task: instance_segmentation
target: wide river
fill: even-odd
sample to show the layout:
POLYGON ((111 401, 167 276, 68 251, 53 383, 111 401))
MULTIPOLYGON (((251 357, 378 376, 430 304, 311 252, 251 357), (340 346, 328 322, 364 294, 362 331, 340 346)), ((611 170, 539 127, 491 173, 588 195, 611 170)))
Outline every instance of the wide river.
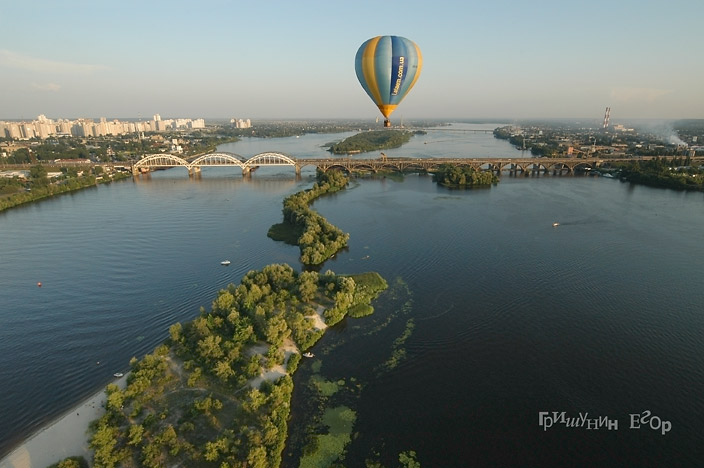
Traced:
MULTIPOLYGON (((327 334, 316 348, 327 379, 355 378, 362 389, 348 404, 357 412, 354 441, 348 446, 346 467, 360 466, 375 451, 386 466, 396 466, 399 452, 413 449, 424 467, 507 466, 700 466, 704 456, 704 334, 704 195, 633 186, 614 179, 564 176, 504 177, 497 186, 485 190, 453 191, 436 186, 428 176, 411 175, 401 179, 356 179, 346 191, 316 201, 314 208, 350 235, 349 248, 322 267, 341 273, 379 271, 393 287, 378 299, 374 316, 345 322, 327 334), (404 358, 392 369, 380 370, 380 365, 389 358, 410 319, 415 326, 403 344, 404 358), (561 423, 584 416, 583 427, 561 423)), ((0 212, 0 456, 43 425, 111 381, 113 372, 127 371, 129 358, 149 352, 167 336, 169 324, 194 318, 200 306, 208 307, 219 289, 266 264, 285 261, 299 270, 298 249, 266 238, 267 228, 281 220, 282 198, 312 184, 310 171, 297 181, 291 168, 259 170, 246 179, 236 170, 210 168, 195 180, 177 168, 0 212)), ((386 155, 422 157, 509 157, 521 154, 491 134, 434 129, 386 155)), ((219 148, 248 157, 263 151, 281 151, 296 157, 327 157, 320 145, 348 135, 338 134, 269 139, 248 139, 219 148)), ((295 466, 302 433, 312 417, 302 403, 310 390, 303 383, 311 367, 307 360, 296 377, 291 446, 285 451, 286 466, 295 466)), ((491 128, 495 126, 455 125, 452 129, 491 128)))

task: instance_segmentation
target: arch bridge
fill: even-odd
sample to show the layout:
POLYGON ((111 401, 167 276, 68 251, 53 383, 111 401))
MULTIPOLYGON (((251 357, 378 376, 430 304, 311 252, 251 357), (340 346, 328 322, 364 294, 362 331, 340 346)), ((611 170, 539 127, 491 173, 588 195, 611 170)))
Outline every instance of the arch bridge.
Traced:
POLYGON ((166 153, 154 154, 147 155, 132 165, 133 174, 144 173, 156 168, 185 167, 190 175, 200 173, 202 167, 240 167, 244 176, 261 166, 293 166, 297 174, 300 174, 300 167, 293 158, 283 153, 273 152, 260 153, 248 159, 234 153, 222 152, 215 152, 202 155, 189 162, 189 161, 178 156, 166 153))

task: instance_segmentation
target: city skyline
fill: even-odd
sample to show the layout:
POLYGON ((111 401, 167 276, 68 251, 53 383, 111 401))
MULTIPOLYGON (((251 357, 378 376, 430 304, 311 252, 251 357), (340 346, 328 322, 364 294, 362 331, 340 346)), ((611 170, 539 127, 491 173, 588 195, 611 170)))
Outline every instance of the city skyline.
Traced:
POLYGON ((302 118, 375 118, 379 113, 358 82, 354 72, 354 57, 358 47, 372 36, 390 34, 407 37, 417 43, 423 53, 424 67, 418 83, 392 116, 392 120, 430 118, 600 118, 607 106, 612 108, 612 120, 704 118, 704 90, 699 82, 704 73, 704 65, 697 59, 703 49, 697 32, 704 5, 694 1, 609 3, 601 0, 576 6, 550 1, 522 5, 511 2, 471 3, 406 1, 402 4, 369 2, 344 5, 316 2, 235 5, 222 1, 208 1, 197 4, 177 1, 101 3, 82 1, 25 3, 0 1, 0 120, 19 119, 30 120, 41 114, 51 117, 120 117, 149 118, 155 111, 167 116, 199 115, 207 119, 247 115, 251 119, 302 118))

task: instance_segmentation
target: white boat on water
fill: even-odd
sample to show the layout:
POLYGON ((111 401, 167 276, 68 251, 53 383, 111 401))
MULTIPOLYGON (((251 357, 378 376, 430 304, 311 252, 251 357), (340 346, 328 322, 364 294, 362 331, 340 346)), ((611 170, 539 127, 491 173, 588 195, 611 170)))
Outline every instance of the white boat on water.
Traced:
POLYGON ((310 358, 314 357, 314 354, 310 352, 308 352, 301 354, 305 357, 310 358))
POLYGON ((223 260, 225 261, 221 261, 221 265, 226 266, 230 265, 231 263, 231 261, 227 260, 223 260))
POLYGON ((113 376, 117 378, 123 377, 124 375, 123 373, 117 372, 119 373, 114 373, 113 376))
POLYGON ((559 226, 560 225, 559 222, 553 222, 552 226, 555 227, 559 226))

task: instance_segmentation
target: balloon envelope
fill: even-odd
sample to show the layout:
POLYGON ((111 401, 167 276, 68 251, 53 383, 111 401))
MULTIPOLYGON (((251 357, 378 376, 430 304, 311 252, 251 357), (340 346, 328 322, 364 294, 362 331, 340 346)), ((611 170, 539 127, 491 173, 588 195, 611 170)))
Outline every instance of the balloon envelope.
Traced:
POLYGON ((387 119, 414 85, 420 75, 422 64, 422 56, 419 48, 413 41, 399 36, 378 36, 364 42, 357 52, 355 62, 355 68, 358 79, 364 89, 387 119))

